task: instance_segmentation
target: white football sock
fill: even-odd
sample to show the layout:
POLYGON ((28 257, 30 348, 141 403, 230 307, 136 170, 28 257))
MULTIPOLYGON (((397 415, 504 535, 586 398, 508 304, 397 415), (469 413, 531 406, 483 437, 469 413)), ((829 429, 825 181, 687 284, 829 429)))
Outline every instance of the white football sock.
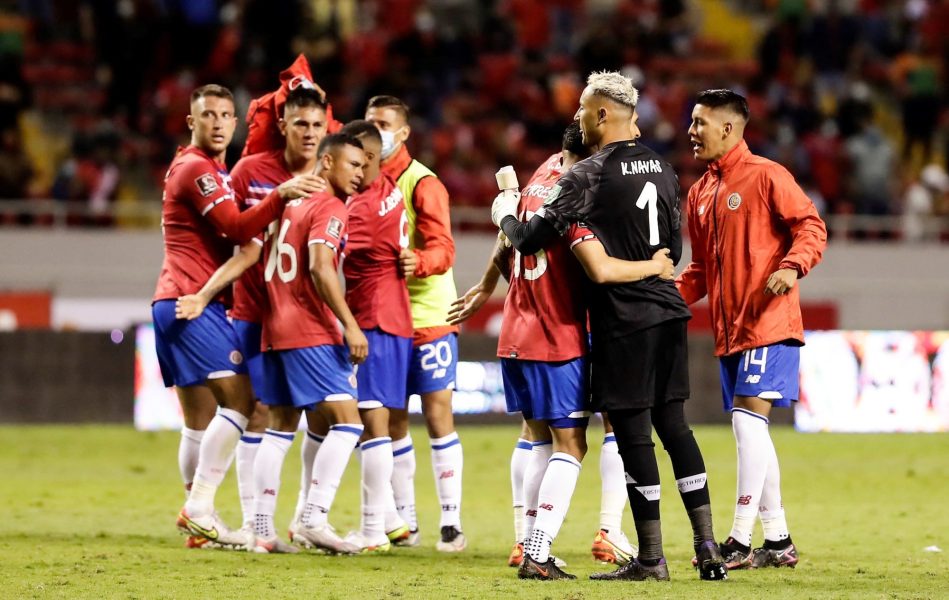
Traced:
POLYGON ((525 523, 524 521, 525 543, 529 540, 537 516, 538 498, 540 487, 550 458, 552 454, 552 443, 548 441, 532 442, 532 452, 530 460, 525 470, 524 481, 525 523))
POLYGON ((416 459, 411 434, 403 438, 392 442, 393 460, 393 467, 392 484, 395 503, 399 517, 404 520, 412 531, 416 531, 418 526, 415 503, 414 476, 416 469, 416 459))
POLYGON ((189 494, 194 478, 195 471, 197 466, 201 442, 206 430, 196 430, 183 427, 181 431, 181 436, 179 444, 178 459, 179 468, 184 486, 186 499, 189 494))
POLYGON ((302 517, 304 524, 312 528, 325 524, 342 476, 352 453, 365 428, 360 424, 340 424, 331 426, 329 432, 321 446, 314 462, 312 480, 302 517))
POLYGON ((610 532, 621 532, 623 514, 628 498, 622 459, 619 454, 618 448, 614 434, 608 432, 605 436, 601 451, 599 464, 601 481, 601 493, 600 528, 610 532))
POLYGON ((540 488, 538 502, 538 512, 531 536, 530 550, 524 550, 537 561, 543 563, 548 561, 550 546, 557 536, 562 525, 578 480, 581 464, 577 459, 566 453, 557 452, 551 455, 540 488))
POLYGON ((769 458, 774 452, 773 445, 769 434, 767 418, 742 409, 732 409, 732 422, 737 448, 738 462, 737 497, 733 527, 730 534, 740 544, 750 546, 755 522, 768 467, 769 458))
POLYGON ((783 506, 780 485, 780 469, 777 455, 772 443, 772 454, 769 459, 767 472, 759 506, 759 515, 763 528, 765 541, 781 541, 789 538, 790 536, 783 506))
POLYGON ((254 500, 255 496, 254 473, 254 462, 263 437, 263 433, 246 431, 240 439, 235 450, 237 482, 243 521, 244 524, 251 522, 254 517, 254 500))
POLYGON ((313 464, 318 451, 325 438, 317 435, 307 430, 301 445, 301 467, 300 488, 296 507, 294 513, 294 522, 300 519, 306 502, 312 477, 313 464))
POLYGON ((286 455, 294 441, 294 434, 289 432, 283 432, 267 429, 259 448, 253 468, 255 497, 253 513, 253 519, 255 534, 262 537, 271 538, 276 535, 274 524, 274 516, 280 485, 282 468, 286 455))
POLYGON ((236 445, 248 423, 248 418, 233 409, 221 408, 211 421, 201 443, 198 463, 191 492, 185 506, 188 514, 194 517, 207 515, 213 512, 215 495, 218 488, 223 480, 232 460, 236 445))
POLYGON ((392 493, 391 480, 393 464, 391 438, 387 436, 367 440, 360 445, 361 451, 361 474, 363 502, 362 507, 362 520, 361 529, 363 534, 370 540, 385 536, 385 514, 391 503, 392 493))
POLYGON ((461 529, 460 513, 462 494, 463 450, 456 431, 444 437, 430 439, 432 465, 441 512, 439 527, 452 526, 461 529))
POLYGON ((519 438, 512 453, 510 466, 514 519, 515 541, 519 543, 525 539, 524 521, 524 474, 531 456, 532 446, 530 441, 519 438))

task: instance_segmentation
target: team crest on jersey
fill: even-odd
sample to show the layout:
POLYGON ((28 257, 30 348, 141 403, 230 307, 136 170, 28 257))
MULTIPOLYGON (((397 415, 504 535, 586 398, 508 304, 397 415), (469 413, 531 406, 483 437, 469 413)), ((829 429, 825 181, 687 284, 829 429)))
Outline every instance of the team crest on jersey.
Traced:
POLYGON ((730 210, 735 210, 741 205, 742 199, 738 192, 730 194, 727 200, 727 205, 730 210))
POLYGON ((331 217, 327 225, 326 229, 326 233, 334 238, 339 239, 342 233, 343 225, 342 221, 336 217, 331 217))
POLYGON ((209 173, 206 173, 195 179, 195 183, 199 191, 203 197, 208 197, 216 191, 218 190, 218 185, 213 175, 209 173))
POLYGON ((243 361, 243 356, 241 352, 237 350, 230 351, 229 358, 230 362, 235 365, 240 365, 243 361))

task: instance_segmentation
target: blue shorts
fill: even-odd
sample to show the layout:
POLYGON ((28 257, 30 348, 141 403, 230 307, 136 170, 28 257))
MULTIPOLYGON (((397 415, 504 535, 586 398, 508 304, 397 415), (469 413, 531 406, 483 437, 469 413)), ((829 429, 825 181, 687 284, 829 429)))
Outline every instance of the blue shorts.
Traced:
POLYGON ((369 346, 369 353, 365 362, 358 367, 356 375, 359 393, 359 408, 366 409, 383 407, 395 409, 405 409, 407 405, 406 387, 412 348, 412 339, 392 335, 377 329, 363 330, 367 338, 369 346))
POLYGON ((449 389, 454 389, 457 363, 457 337, 456 333, 450 333, 432 342, 426 343, 413 348, 408 377, 407 391, 409 395, 416 394, 422 394, 449 389))
POLYGON ((722 357, 720 361, 720 371, 724 411, 732 410, 734 396, 755 397, 771 401, 773 407, 789 407, 792 401, 797 401, 799 396, 800 346, 778 343, 767 346, 747 350, 738 354, 722 357))
POLYGON ((560 428, 585 427, 590 415, 589 374, 587 359, 583 357, 563 362, 545 362, 501 358, 502 375, 508 412, 521 412, 525 419, 543 420, 548 422, 551 427, 560 428))
POLYGON ((348 348, 343 345, 322 345, 297 349, 263 352, 264 386, 260 401, 267 406, 290 406, 311 411, 320 402, 350 400, 357 398, 356 378, 348 358, 348 348))
POLYGON ((261 324, 238 319, 232 319, 232 325, 239 342, 239 347, 245 359, 255 396, 259 397, 264 387, 263 360, 261 349, 261 333, 262 329, 261 324))
POLYGON ((165 387, 177 386, 182 387, 203 384, 206 380, 247 373, 247 368, 236 333, 227 319, 224 306, 216 302, 209 304, 198 318, 190 321, 175 318, 175 300, 170 299, 153 302, 152 311, 155 333, 156 351, 165 387))

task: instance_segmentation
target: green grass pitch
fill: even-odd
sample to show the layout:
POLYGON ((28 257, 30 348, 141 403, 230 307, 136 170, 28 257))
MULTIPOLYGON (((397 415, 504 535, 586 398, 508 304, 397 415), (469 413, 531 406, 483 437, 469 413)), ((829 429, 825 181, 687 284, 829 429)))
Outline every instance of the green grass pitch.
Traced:
MULTIPOLYGON (((143 433, 117 426, 0 427, 0 504, 4 512, 0 532, 0 598, 309 598, 347 600, 437 598, 593 599, 598 598, 949 598, 949 435, 804 435, 787 428, 773 429, 782 464, 784 497, 793 536, 802 554, 798 569, 733 572, 727 582, 700 582, 690 566, 691 537, 665 453, 661 452, 665 548, 673 580, 668 583, 616 583, 587 581, 587 575, 603 568, 590 560, 589 549, 598 522, 600 425, 592 423, 589 436, 590 450, 567 520, 553 549, 579 578, 576 582, 521 582, 505 563, 513 538, 508 461, 517 432, 516 426, 460 427, 465 452, 463 522, 470 545, 464 554, 447 556, 436 552, 437 508, 425 434, 420 428, 413 431, 418 453, 417 493, 424 546, 375 557, 275 556, 208 550, 186 550, 174 527, 174 517, 183 500, 176 464, 177 433, 143 433), (944 552, 924 551, 936 545, 944 552)), ((698 427, 695 431, 706 457, 718 537, 724 539, 731 524, 735 476, 735 445, 728 427, 698 427)), ((341 532, 359 525, 358 467, 352 459, 330 519, 341 532)), ((285 466, 276 522, 282 527, 290 517, 297 493, 299 457, 295 444, 285 466)), ((218 494, 220 510, 229 524, 239 523, 236 485, 231 474, 218 494)), ((633 538, 631 518, 627 512, 623 526, 633 538)))

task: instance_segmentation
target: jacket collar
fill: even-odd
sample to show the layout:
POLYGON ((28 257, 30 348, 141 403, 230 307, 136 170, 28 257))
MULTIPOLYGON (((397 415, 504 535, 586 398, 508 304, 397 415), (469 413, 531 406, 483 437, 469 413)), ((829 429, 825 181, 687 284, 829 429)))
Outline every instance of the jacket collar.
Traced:
POLYGON ((383 162, 381 167, 382 173, 389 175, 395 181, 408 167, 412 159, 404 142, 392 157, 383 162))
POLYGON ((719 159, 708 164, 708 170, 719 177, 724 173, 733 169, 747 158, 751 154, 746 142, 743 138, 739 143, 719 159))

